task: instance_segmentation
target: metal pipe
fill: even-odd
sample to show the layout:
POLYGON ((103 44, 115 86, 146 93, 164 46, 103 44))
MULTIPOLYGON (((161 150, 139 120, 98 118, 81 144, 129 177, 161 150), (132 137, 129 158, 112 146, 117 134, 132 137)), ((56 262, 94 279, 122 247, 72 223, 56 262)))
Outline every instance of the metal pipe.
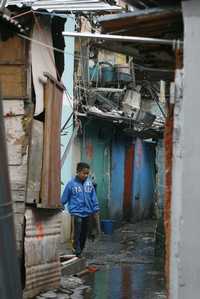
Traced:
POLYGON ((17 259, 17 254, 16 247, 14 226, 11 194, 9 180, 8 168, 5 137, 3 118, 2 107, 2 101, 0 95, 0 138, 1 142, 0 151, 0 209, 0 299, 22 299, 22 294, 19 267, 17 259))
POLYGON ((183 45, 183 41, 171 40, 154 38, 141 37, 125 36, 117 35, 101 34, 97 33, 93 34, 94 33, 89 33, 69 32, 65 32, 65 31, 61 33, 63 36, 67 36, 85 38, 93 38, 107 40, 115 40, 125 42, 139 43, 146 44, 157 44, 169 46, 174 46, 178 45, 182 46, 183 45))

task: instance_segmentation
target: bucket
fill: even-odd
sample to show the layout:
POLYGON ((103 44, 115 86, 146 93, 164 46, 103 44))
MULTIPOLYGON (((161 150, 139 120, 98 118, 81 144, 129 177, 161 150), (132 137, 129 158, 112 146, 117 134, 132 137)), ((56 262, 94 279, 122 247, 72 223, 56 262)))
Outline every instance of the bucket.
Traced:
POLYGON ((113 80, 113 74, 114 76, 113 68, 109 66, 104 66, 104 68, 103 66, 101 70, 102 74, 102 81, 105 83, 111 83, 113 80))
POLYGON ((108 62, 100 62, 101 68, 101 78, 102 82, 106 84, 107 83, 111 83, 113 80, 114 74, 114 70, 112 64, 108 62))
POLYGON ((113 232, 113 225, 114 221, 107 219, 103 220, 101 222, 101 228, 104 234, 106 234, 111 235, 113 232))

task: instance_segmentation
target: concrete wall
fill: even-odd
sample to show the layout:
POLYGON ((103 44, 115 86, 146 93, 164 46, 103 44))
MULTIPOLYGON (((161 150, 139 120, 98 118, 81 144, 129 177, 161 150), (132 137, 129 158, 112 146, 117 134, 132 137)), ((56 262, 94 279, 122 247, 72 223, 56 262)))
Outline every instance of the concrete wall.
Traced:
MULTIPOLYGON (((183 7, 185 31, 184 42, 184 74, 183 99, 182 101, 181 88, 178 91, 176 102, 175 117, 174 142, 172 200, 172 230, 171 249, 170 294, 170 299, 198 299, 200 296, 200 288, 199 277, 200 261, 199 257, 200 247, 200 241, 199 237, 200 233, 199 217, 200 205, 199 195, 200 195, 199 181, 200 175, 200 145, 199 122, 200 100, 199 102, 200 88, 199 79, 200 61, 199 57, 200 49, 200 2, 196 0, 183 2, 183 7)), ((177 85, 181 87, 180 79, 177 85)))

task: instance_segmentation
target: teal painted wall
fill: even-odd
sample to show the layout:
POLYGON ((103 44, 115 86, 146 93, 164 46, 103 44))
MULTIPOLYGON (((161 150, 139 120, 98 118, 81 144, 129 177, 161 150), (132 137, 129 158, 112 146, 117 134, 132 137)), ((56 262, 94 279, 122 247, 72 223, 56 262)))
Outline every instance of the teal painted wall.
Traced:
POLYGON ((90 164, 91 169, 91 173, 95 178, 97 185, 97 194, 100 205, 101 213, 101 218, 105 218, 109 217, 109 212, 110 190, 110 155, 112 135, 112 125, 106 124, 106 127, 103 122, 97 121, 88 121, 83 124, 83 135, 81 138, 81 160, 90 164))

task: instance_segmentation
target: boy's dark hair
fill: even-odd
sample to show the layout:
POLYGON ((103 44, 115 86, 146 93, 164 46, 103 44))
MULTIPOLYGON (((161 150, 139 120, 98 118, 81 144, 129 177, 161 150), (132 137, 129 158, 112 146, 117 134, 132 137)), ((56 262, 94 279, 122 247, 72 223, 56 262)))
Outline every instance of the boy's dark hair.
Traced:
POLYGON ((76 167, 77 172, 79 172, 86 168, 89 169, 90 169, 90 168, 89 164, 88 164, 84 162, 79 162, 77 165, 77 169, 76 167))

